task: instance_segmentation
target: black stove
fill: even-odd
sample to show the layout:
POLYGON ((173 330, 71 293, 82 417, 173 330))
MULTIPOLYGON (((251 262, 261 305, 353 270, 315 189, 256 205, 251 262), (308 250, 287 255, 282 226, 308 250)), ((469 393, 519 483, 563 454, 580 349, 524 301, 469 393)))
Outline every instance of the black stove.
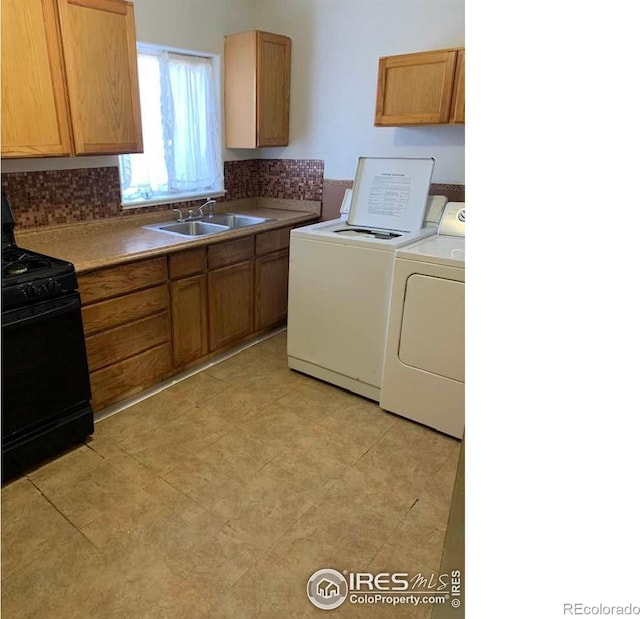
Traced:
POLYGON ((2 274, 2 305, 5 310, 41 300, 54 297, 77 289, 77 281, 74 267, 72 263, 18 247, 15 240, 13 216, 6 195, 2 192, 2 252, 1 256, 2 274))
POLYGON ((7 198, 2 192, 2 481, 27 470, 42 460, 56 455, 81 441, 93 432, 93 414, 90 404, 91 394, 79 296, 74 265, 70 262, 25 249, 17 245, 14 233, 15 224, 7 198))
POLYGON ((13 246, 2 249, 2 302, 5 309, 21 306, 25 304, 57 296, 77 289, 77 281, 73 264, 62 260, 13 246))

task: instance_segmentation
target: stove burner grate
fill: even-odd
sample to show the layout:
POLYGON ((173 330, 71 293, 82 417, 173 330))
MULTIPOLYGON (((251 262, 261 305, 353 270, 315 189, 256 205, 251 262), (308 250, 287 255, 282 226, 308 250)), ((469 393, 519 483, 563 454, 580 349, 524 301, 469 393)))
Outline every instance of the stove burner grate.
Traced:
POLYGON ((51 261, 43 257, 34 256, 28 253, 13 249, 9 249, 2 252, 2 273, 3 277, 9 277, 22 275, 27 272, 50 267, 51 261))

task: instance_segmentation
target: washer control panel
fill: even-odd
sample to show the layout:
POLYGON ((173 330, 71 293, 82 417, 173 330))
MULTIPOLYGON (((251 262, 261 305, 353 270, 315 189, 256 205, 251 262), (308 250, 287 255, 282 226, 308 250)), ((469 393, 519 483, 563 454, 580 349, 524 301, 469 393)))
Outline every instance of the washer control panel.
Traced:
POLYGON ((461 237, 465 236, 465 202, 449 202, 446 206, 442 215, 438 228, 438 234, 443 235, 461 237))

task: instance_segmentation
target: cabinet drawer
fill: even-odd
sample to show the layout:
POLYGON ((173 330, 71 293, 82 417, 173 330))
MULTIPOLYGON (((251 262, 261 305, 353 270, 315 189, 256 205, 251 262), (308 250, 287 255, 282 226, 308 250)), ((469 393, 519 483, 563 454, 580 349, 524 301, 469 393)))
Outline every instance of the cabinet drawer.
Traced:
POLYGON ((86 338, 86 342, 89 370, 92 372, 106 366, 133 356, 143 351, 168 341, 170 337, 170 328, 168 311, 157 315, 145 318, 86 338))
POLYGON ((289 226, 287 227, 266 232, 256 235, 256 255, 259 256, 290 247, 289 246, 290 240, 290 233, 293 227, 289 226))
POLYGON ((143 261, 99 270, 78 276, 79 288, 83 305, 153 286, 167 281, 167 269, 166 258, 164 256, 143 261))
POLYGON ((92 403, 94 410, 99 410, 110 404, 114 403, 141 392, 167 377, 171 372, 171 343, 166 343, 135 356, 92 373, 91 372, 92 403))
POLYGON ((87 335, 139 319, 169 309, 169 297, 168 288, 166 284, 110 300, 99 302, 82 308, 82 315, 85 334, 87 335))
POLYGON ((254 236, 211 246, 208 249, 208 268, 213 269, 241 262, 247 260, 252 259, 254 254, 254 236))
POLYGON ((206 267, 206 252, 205 248, 197 248, 195 249, 181 252, 169 255, 169 275, 171 279, 176 279, 196 274, 203 273, 206 267))

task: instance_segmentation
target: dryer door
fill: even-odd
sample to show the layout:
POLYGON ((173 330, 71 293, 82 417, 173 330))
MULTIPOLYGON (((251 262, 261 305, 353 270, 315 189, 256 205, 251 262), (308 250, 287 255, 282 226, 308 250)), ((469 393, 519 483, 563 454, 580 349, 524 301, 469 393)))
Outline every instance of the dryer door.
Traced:
POLYGON ((406 365, 459 381, 464 382, 464 346, 465 334, 464 311, 464 282, 442 279, 420 274, 412 274, 407 280, 399 346, 399 358, 406 365))

